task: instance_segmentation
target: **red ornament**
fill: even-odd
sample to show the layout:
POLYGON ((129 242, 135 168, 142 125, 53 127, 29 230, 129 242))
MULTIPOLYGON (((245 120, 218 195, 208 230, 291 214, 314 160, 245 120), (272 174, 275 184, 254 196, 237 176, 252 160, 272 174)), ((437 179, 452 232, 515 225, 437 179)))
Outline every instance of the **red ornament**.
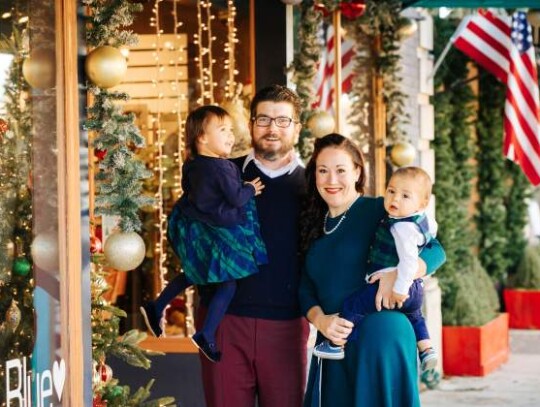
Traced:
POLYGON ((3 136, 9 129, 9 125, 7 121, 3 119, 0 118, 0 136, 3 136))
POLYGON ((106 149, 102 150, 98 149, 94 149, 94 154, 100 161, 104 159, 107 153, 107 151, 106 149))
POLYGON ((96 368, 100 378, 103 383, 107 383, 111 380, 113 376, 113 372, 111 367, 103 363, 99 363, 96 368))
POLYGON ((322 13, 323 17, 325 17, 329 16, 330 13, 323 4, 319 3, 315 3, 314 5, 314 9, 322 13))
POLYGON ((340 2, 340 9, 343 16, 350 20, 353 20, 363 15, 365 11, 366 6, 364 1, 354 1, 350 2, 340 2))
POLYGON ((91 236, 90 239, 90 250, 91 254, 95 254, 101 252, 102 250, 102 244, 101 240, 97 237, 95 236, 91 236))
POLYGON ((102 400, 101 395, 100 396, 99 394, 94 397, 92 407, 107 407, 107 402, 106 400, 102 400))

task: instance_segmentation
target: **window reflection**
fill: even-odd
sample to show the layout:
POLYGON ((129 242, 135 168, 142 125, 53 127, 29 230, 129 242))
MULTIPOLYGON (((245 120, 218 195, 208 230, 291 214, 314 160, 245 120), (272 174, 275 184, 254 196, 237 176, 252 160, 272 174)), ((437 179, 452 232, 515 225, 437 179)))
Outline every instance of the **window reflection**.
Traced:
POLYGON ((0 399, 3 405, 60 405, 65 377, 65 365, 61 352, 58 244, 56 118, 57 101, 55 59, 55 1, 10 0, 1 2, 0 9, 0 315, 4 316, 0 329, 0 399))

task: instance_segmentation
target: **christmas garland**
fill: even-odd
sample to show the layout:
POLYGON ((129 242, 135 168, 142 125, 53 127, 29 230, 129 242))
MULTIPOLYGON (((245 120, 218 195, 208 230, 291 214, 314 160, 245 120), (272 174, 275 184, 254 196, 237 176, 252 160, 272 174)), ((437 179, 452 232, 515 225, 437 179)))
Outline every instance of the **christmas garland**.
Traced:
MULTIPOLYGON (((125 93, 107 90, 121 80, 126 68, 124 59, 118 51, 118 47, 131 45, 137 42, 136 34, 122 28, 133 24, 133 14, 141 10, 142 5, 123 0, 83 0, 89 11, 86 37, 88 45, 93 48, 86 61, 87 74, 92 82, 87 87, 93 99, 93 105, 89 107, 85 128, 94 133, 93 146, 99 160, 99 170, 96 174, 96 215, 110 215, 118 217, 120 233, 111 235, 106 241, 105 256, 109 265, 121 270, 132 270, 144 259, 144 241, 142 245, 142 258, 122 268, 122 263, 114 259, 115 251, 123 251, 117 247, 121 241, 114 236, 137 236, 136 245, 143 240, 133 232, 141 230, 142 223, 139 217, 139 208, 153 203, 153 198, 142 195, 143 180, 151 176, 144 163, 135 155, 134 149, 144 147, 145 141, 135 123, 135 114, 125 114, 117 102, 126 100, 130 97, 125 93), (95 71, 93 62, 107 57, 119 67, 119 72, 112 72, 109 68, 104 72, 95 71), (107 249, 110 241, 114 241, 114 249, 109 256, 107 249)), ((136 330, 131 330, 119 337, 120 319, 127 314, 104 299, 104 293, 110 289, 106 281, 107 274, 103 267, 104 260, 94 236, 94 268, 91 278, 91 300, 92 342, 94 365, 94 406, 120 407, 142 405, 173 405, 174 399, 169 397, 147 402, 153 381, 130 396, 129 386, 121 386, 117 379, 113 378, 112 369, 104 363, 107 355, 114 355, 132 365, 148 369, 150 365, 149 355, 156 354, 139 347, 139 343, 146 338, 146 334, 136 330)))
MULTIPOLYGON (((473 250, 476 245, 477 237, 475 232, 471 227, 471 217, 468 208, 472 193, 473 168, 471 164, 474 152, 471 136, 472 119, 474 112, 474 97, 470 88, 465 83, 469 75, 468 58, 460 52, 449 53, 435 79, 436 92, 433 98, 435 110, 435 137, 433 144, 435 155, 435 173, 436 181, 433 192, 437 198, 438 238, 445 249, 447 261, 437 273, 442 293, 442 313, 444 325, 464 325, 477 326, 482 325, 494 317, 499 307, 497 294, 489 277, 473 250)), ((439 55, 457 26, 457 22, 453 20, 435 18, 435 58, 439 55)))
POLYGON ((476 224, 480 234, 479 255, 483 265, 496 283, 500 285, 505 284, 508 274, 515 270, 526 246, 526 240, 523 232, 527 219, 527 199, 530 195, 530 185, 520 168, 514 163, 501 156, 501 146, 503 142, 503 114, 506 88, 492 75, 480 68, 479 88, 479 105, 477 127, 477 144, 478 180, 477 184, 479 199, 477 206, 476 224))
MULTIPOLYGON (((301 3, 300 10, 302 17, 298 33, 299 47, 290 68, 293 73, 293 81, 296 85, 297 91, 303 102, 304 112, 301 120, 305 123, 314 112, 311 108, 314 97, 313 82, 323 46, 316 35, 322 21, 329 18, 334 11, 339 10, 345 18, 343 22, 344 28, 350 32, 356 45, 355 68, 355 78, 350 96, 352 101, 351 123, 357 126, 359 130, 350 135, 364 147, 370 143, 369 107, 372 103, 371 96, 372 80, 374 75, 380 75, 384 81, 383 96, 386 108, 387 143, 392 144, 407 138, 399 126, 408 119, 404 111, 405 96, 399 89, 400 78, 399 73, 399 54, 400 28, 404 26, 408 20, 400 16, 401 2, 397 0, 368 1, 354 0, 345 1, 333 0, 322 0, 315 5, 313 1, 305 1, 301 3), (379 49, 374 47, 377 40, 380 45, 379 49)), ((302 157, 307 158, 311 154, 314 137, 306 126, 300 136, 299 144, 302 157)))
POLYGON ((478 175, 477 188, 479 198, 475 220, 479 235, 479 255, 481 262, 495 282, 501 282, 505 279, 507 270, 510 262, 506 255, 506 248, 508 244, 506 233, 506 219, 507 215, 504 203, 506 193, 505 166, 505 160, 501 153, 501 148, 503 140, 503 118, 502 111, 504 104, 504 86, 491 75, 479 68, 479 98, 478 119, 476 124, 477 134, 477 153, 478 175))

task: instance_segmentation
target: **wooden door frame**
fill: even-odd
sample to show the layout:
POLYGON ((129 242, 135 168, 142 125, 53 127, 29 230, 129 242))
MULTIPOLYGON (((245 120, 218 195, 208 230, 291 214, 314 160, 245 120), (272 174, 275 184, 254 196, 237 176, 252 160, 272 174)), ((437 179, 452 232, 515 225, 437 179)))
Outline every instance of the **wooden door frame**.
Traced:
POLYGON ((58 194, 59 261, 60 269, 61 339, 62 352, 67 366, 66 382, 61 405, 75 406, 84 404, 84 351, 83 324, 91 318, 82 314, 82 278, 80 189, 79 142, 79 111, 77 53, 77 1, 69 0, 55 0, 56 67, 57 99, 58 194))

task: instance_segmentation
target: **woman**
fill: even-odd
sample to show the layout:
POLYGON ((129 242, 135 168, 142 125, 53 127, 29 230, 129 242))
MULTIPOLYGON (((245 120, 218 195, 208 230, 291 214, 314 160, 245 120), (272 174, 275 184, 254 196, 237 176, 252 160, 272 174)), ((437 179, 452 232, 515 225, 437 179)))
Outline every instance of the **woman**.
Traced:
MULTIPOLYGON (((346 355, 344 360, 323 362, 313 358, 310 370, 304 406, 377 407, 419 407, 416 342, 411 325, 403 314, 386 310, 366 317, 359 328, 358 340, 347 343, 346 339, 352 330, 352 323, 337 316, 346 297, 366 284, 367 259, 376 227, 384 214, 383 199, 364 197, 365 171, 361 152, 352 142, 338 134, 330 134, 316 141, 313 155, 306 168, 308 195, 301 222, 302 251, 305 261, 300 290, 300 300, 303 313, 318 330, 317 344, 325 337, 337 345, 346 345, 346 355)), ((372 282, 378 280, 380 285, 376 300, 377 308, 393 308, 397 305, 389 303, 396 272, 375 276, 372 282)), ((436 241, 430 248, 423 249, 421 257, 427 264, 427 271, 432 272, 444 262, 444 252, 436 241)), ((420 260, 418 276, 426 274, 426 264, 420 260)))

